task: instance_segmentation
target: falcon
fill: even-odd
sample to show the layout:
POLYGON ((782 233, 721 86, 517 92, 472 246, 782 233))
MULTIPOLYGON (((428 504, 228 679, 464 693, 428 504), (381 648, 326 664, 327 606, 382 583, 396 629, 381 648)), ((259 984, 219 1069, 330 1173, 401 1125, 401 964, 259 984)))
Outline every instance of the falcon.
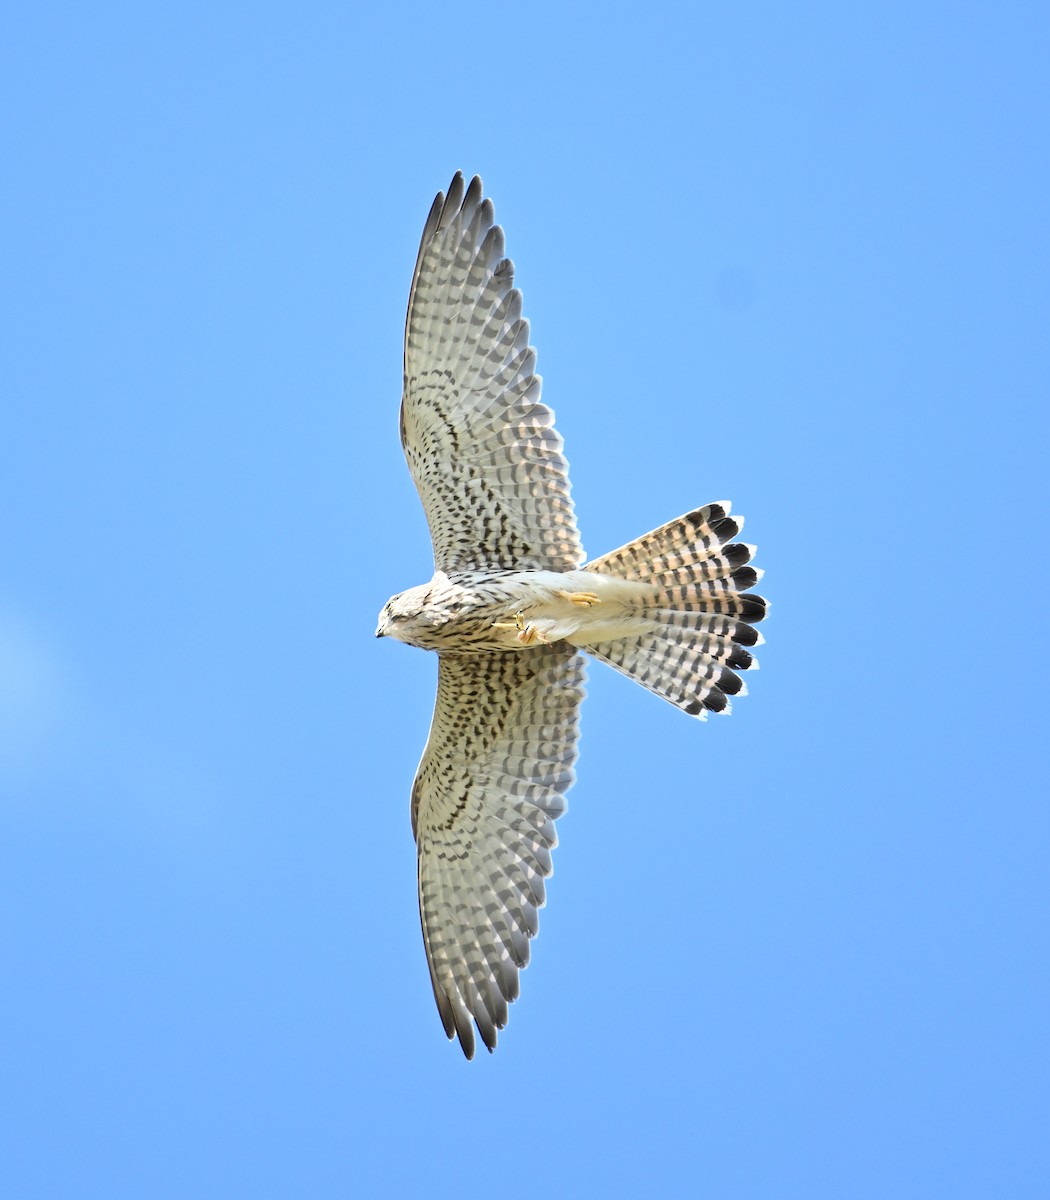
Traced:
POLYGON ((571 500, 567 464, 551 410, 540 401, 541 380, 503 234, 478 176, 467 185, 458 172, 447 191, 436 196, 425 224, 411 284, 405 334, 400 439, 431 530, 435 570, 431 581, 393 596, 382 609, 376 634, 438 652, 438 686, 432 725, 411 792, 411 820, 418 853, 418 902, 431 983, 444 1030, 472 1059, 476 1032, 491 1052, 519 990, 519 973, 527 965, 557 841, 555 822, 566 810, 566 794, 574 780, 585 651, 696 718, 730 711, 730 698, 746 691, 740 673, 756 665, 750 650, 763 639, 753 626, 766 615, 766 600, 750 591, 761 575, 750 563, 755 547, 736 540, 743 524, 726 503, 707 504, 589 563, 585 559, 571 500))

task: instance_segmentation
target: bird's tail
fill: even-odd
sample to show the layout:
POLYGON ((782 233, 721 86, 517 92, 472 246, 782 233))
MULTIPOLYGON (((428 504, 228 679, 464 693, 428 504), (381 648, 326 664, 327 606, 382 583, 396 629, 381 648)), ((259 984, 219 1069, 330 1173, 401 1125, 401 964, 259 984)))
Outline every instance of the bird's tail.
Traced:
POLYGON ((652 584, 651 596, 643 599, 640 614, 651 623, 651 631, 626 638, 587 646, 587 651, 690 714, 704 718, 707 711, 729 711, 730 696, 747 691, 739 672, 758 666, 748 648, 761 643, 761 634, 752 627, 766 615, 766 599, 747 590, 760 579, 762 572, 749 565, 755 547, 734 541, 743 524, 742 518, 730 516, 730 503, 717 503, 695 510, 586 565, 586 570, 652 584))

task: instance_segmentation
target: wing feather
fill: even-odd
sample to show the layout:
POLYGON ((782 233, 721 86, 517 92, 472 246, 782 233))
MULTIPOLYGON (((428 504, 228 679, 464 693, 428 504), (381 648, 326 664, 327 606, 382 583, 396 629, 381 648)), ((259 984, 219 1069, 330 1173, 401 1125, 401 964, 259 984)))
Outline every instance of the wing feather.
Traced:
POLYGON ((490 1051, 507 1020, 507 1005, 519 995, 519 971, 529 963, 529 941, 538 932, 538 911, 545 901, 545 879, 552 873, 551 852, 557 843, 554 821, 566 810, 565 794, 573 782, 584 677, 583 658, 570 647, 553 645, 518 653, 457 653, 440 655, 437 699, 430 735, 413 787, 412 820, 417 843, 420 916, 434 993, 446 1035, 459 1038, 467 1058, 474 1056, 475 1028, 490 1051))
POLYGON ((583 560, 561 439, 553 429, 554 415, 540 400, 541 385, 511 261, 504 257, 504 237, 477 176, 467 186, 457 173, 446 196, 438 193, 426 222, 414 272, 406 322, 404 387, 401 410, 401 441, 431 529, 436 569, 448 572, 481 569, 575 569, 583 560))

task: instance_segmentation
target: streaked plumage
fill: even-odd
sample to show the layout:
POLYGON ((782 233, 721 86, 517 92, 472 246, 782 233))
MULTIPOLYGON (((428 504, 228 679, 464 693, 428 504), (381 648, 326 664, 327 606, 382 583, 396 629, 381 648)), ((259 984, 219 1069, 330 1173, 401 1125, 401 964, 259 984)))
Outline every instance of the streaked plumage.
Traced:
POLYGON ((585 692, 582 648, 692 715, 729 711, 730 697, 745 692, 739 672, 755 666, 750 649, 762 640, 752 625, 765 615, 766 601, 749 591, 760 575, 749 563, 754 547, 733 540, 743 524, 723 503, 700 508, 586 565, 570 496, 567 465, 551 411, 539 401, 541 384, 501 230, 477 176, 468 187, 457 173, 446 196, 439 192, 427 219, 414 272, 407 316, 401 440, 427 516, 434 546, 435 574, 431 582, 395 596, 383 607, 377 632, 439 653, 438 691, 432 728, 412 790, 412 824, 417 843, 420 914, 433 989, 445 1031, 472 1058, 476 1031, 491 1051, 519 989, 519 972, 527 963, 557 839, 554 822, 566 810, 565 794, 574 780, 579 706, 585 692))

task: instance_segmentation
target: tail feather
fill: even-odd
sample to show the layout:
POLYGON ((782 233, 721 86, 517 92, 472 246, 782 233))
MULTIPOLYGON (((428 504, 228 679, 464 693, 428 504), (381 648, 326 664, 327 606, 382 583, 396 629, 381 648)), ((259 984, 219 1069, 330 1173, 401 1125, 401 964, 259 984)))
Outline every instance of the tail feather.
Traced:
MULTIPOLYGON (((729 516, 729 501, 706 506, 684 515, 587 564, 587 569, 638 579, 647 579, 715 557, 739 532, 743 525, 742 519, 729 516)), ((737 565, 741 565, 749 559, 743 557, 737 565)))
POLYGON ((739 672, 758 667, 748 648, 760 643, 761 635, 751 627, 766 616, 766 599, 746 590, 756 584, 763 573, 749 564, 756 547, 731 540, 741 532, 742 519, 731 515, 727 501, 695 510, 590 563, 584 569, 652 584, 652 592, 638 614, 653 624, 650 632, 585 647, 588 652, 692 715, 703 718, 708 711, 729 712, 731 696, 747 694, 739 672))

